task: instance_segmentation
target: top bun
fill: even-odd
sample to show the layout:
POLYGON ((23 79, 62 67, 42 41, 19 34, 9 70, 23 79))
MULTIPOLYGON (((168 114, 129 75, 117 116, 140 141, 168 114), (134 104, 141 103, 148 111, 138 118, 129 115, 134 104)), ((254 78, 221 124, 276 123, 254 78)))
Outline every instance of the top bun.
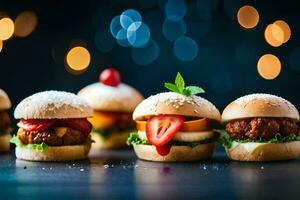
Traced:
POLYGON ((133 120, 144 120, 148 116, 158 115, 161 114, 180 115, 194 117, 208 118, 213 120, 220 121, 220 113, 216 107, 212 103, 205 99, 201 97, 197 96, 185 96, 177 93, 171 92, 167 92, 163 93, 160 93, 156 95, 151 96, 140 103, 135 110, 133 114, 133 120))
POLYGON ((40 92, 26 98, 19 103, 16 108, 13 116, 17 119, 55 119, 76 118, 84 118, 92 116, 92 109, 86 101, 72 93, 65 92, 59 91, 43 91, 45 92, 40 92))
POLYGON ((0 89, 0 110, 5 110, 10 108, 11 106, 11 102, 7 94, 4 90, 0 89))
POLYGON ((120 84, 116 87, 105 85, 99 82, 87 86, 82 89, 78 92, 78 96, 84 98, 91 105, 94 110, 106 111, 127 112, 131 113, 139 103, 143 100, 143 96, 136 90, 130 86, 123 83, 120 84))
POLYGON ((280 117, 289 118, 299 122, 299 115, 298 111, 293 104, 286 100, 280 97, 274 95, 266 94, 251 94, 239 98, 234 101, 227 106, 224 110, 222 114, 222 121, 225 122, 232 120, 244 118, 259 117, 280 117))

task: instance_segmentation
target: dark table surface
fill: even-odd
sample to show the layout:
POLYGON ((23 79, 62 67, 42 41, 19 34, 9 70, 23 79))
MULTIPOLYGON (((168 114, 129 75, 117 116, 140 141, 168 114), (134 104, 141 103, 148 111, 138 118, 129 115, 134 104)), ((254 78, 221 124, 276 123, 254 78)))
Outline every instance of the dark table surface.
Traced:
POLYGON ((131 150, 123 150, 121 151, 103 151, 99 153, 92 152, 89 160, 61 163, 49 163, 29 162, 15 159, 14 152, 0 155, 0 199, 41 199, 45 200, 68 199, 87 199, 91 198, 104 199, 300 199, 300 159, 290 161, 267 163, 246 163, 229 161, 222 150, 218 150, 213 160, 203 162, 181 163, 157 163, 137 160, 134 154, 131 150))

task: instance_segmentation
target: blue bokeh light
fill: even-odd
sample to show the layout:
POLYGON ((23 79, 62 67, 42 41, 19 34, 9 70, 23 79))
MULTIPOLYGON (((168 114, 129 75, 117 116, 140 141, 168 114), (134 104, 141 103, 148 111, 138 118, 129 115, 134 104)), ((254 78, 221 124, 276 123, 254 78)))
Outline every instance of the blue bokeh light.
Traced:
POLYGON ((142 18, 139 12, 133 9, 127 9, 129 10, 125 10, 120 16, 120 23, 123 28, 127 30, 132 23, 137 22, 141 22, 142 20, 142 18))
POLYGON ((172 21, 177 21, 182 20, 186 13, 187 7, 186 9, 186 5, 184 1, 185 0, 168 0, 168 1, 165 6, 165 14, 168 19, 172 21))
POLYGON ((149 41, 147 45, 141 48, 132 48, 131 54, 134 62, 139 65, 145 66, 150 64, 158 58, 159 54, 159 47, 155 41, 151 40, 152 41, 149 41))
POLYGON ((121 24, 120 23, 120 16, 115 16, 112 20, 110 24, 110 31, 113 36, 114 37, 116 38, 118 33, 122 28, 121 24))
POLYGON ((184 36, 179 38, 175 41, 173 49, 174 53, 179 60, 187 62, 187 61, 191 61, 196 58, 196 57, 198 53, 198 45, 192 38, 184 36))
POLYGON ((115 41, 111 34, 104 29, 101 29, 97 31, 95 37, 95 43, 98 50, 104 53, 110 52, 113 48, 115 44, 115 41))
POLYGON ((186 25, 184 21, 183 20, 177 21, 172 21, 166 18, 163 23, 163 29, 162 29, 164 37, 169 41, 173 42, 174 41, 178 38, 182 36, 186 33, 186 25))
POLYGON ((117 34, 116 36, 117 42, 120 46, 125 47, 129 47, 130 45, 130 44, 127 38, 127 30, 123 29, 121 29, 117 34))
POLYGON ((297 48, 293 49, 290 55, 289 60, 289 64, 291 68, 295 70, 300 71, 300 47, 295 47, 297 48))
POLYGON ((149 42, 151 33, 149 28, 145 23, 139 22, 133 22, 129 27, 127 31, 127 38, 130 44, 134 47, 141 47, 145 45, 149 42))

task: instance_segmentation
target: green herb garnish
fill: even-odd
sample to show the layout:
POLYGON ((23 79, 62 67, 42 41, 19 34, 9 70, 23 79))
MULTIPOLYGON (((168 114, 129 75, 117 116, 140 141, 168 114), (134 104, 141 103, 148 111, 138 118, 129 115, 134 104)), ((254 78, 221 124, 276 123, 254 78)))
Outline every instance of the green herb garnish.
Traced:
POLYGON ((201 93, 205 93, 205 92, 201 87, 195 86, 189 86, 185 87, 185 82, 183 78, 179 72, 178 71, 175 80, 175 84, 171 83, 165 83, 164 86, 168 89, 172 91, 183 95, 188 96, 196 95, 201 93))
POLYGON ((10 139, 10 143, 12 143, 16 145, 17 147, 24 148, 30 148, 38 151, 42 151, 46 149, 48 146, 47 144, 43 142, 39 144, 30 144, 26 145, 21 142, 16 135, 12 135, 14 136, 10 139))

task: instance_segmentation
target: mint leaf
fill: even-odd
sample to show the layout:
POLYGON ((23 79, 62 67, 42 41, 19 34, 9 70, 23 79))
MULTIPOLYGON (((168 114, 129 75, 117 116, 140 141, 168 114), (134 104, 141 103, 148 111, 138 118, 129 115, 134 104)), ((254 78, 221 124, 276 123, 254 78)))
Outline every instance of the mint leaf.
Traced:
POLYGON ((190 92, 190 95, 194 95, 202 93, 206 93, 205 92, 201 87, 195 86, 187 86, 186 89, 187 90, 190 92))
POLYGON ((177 72, 176 79, 175 78, 175 83, 180 93, 182 93, 184 89, 185 85, 185 82, 183 78, 179 72, 177 72))
POLYGON ((181 94, 185 96, 189 96, 198 94, 202 93, 206 93, 205 92, 201 87, 195 86, 189 86, 185 87, 185 82, 183 78, 179 72, 178 71, 175 80, 175 84, 171 83, 166 83, 165 82, 164 87, 171 91, 181 94))
POLYGON ((166 88, 174 92, 179 93, 179 91, 176 85, 171 83, 166 83, 164 84, 165 88, 166 88))

